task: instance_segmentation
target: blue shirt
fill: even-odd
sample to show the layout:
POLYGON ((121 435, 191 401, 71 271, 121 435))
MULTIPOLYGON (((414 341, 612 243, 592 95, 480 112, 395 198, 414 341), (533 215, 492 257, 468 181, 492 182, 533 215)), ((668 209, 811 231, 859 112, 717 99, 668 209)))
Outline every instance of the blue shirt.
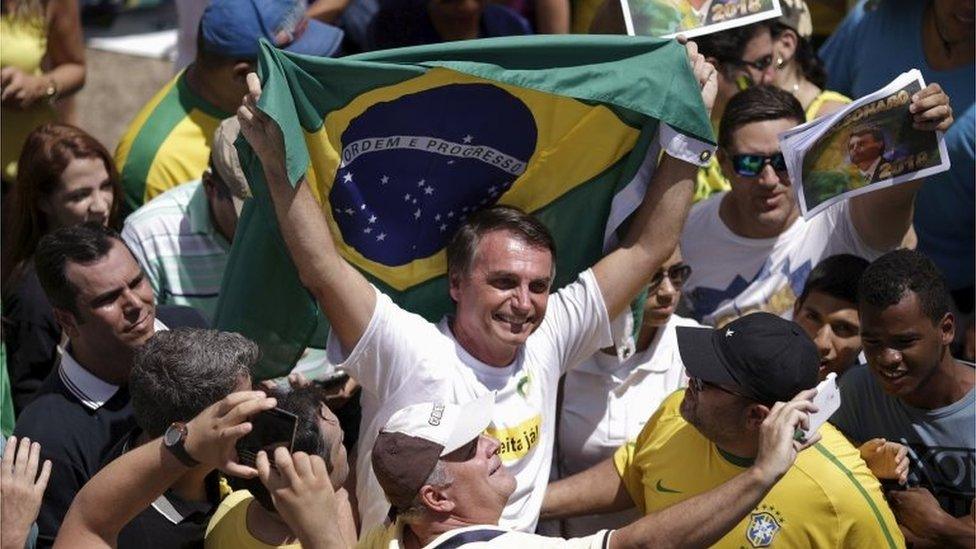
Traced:
MULTIPOLYGON (((368 49, 381 49, 439 43, 444 41, 433 25, 427 9, 428 0, 381 0, 379 10, 370 28, 370 43, 368 49)), ((481 16, 479 38, 485 38, 532 34, 531 28, 526 19, 509 8, 495 4, 487 3, 481 16)))
POLYGON ((884 392, 868 367, 861 366, 850 369, 840 380, 842 405, 829 421, 857 444, 879 437, 910 446, 911 463, 908 484, 922 486, 930 490, 947 512, 957 517, 967 515, 972 505, 976 483, 976 389, 971 390, 960 400, 945 407, 929 410, 915 408, 884 392))
POLYGON ((957 290, 973 286, 976 275, 976 200, 976 150, 976 105, 971 105, 954 123, 945 135, 947 150, 952 164, 950 170, 929 177, 917 194, 914 224, 918 239, 918 250, 933 260, 943 273, 951 290, 957 290))
POLYGON ((876 9, 865 11, 865 2, 862 0, 847 16, 820 50, 819 55, 825 64, 828 76, 826 89, 834 90, 855 99, 879 89, 903 72, 913 68, 920 70, 926 83, 938 82, 951 99, 955 112, 962 112, 972 104, 976 93, 972 64, 947 71, 938 71, 931 68, 926 60, 922 44, 922 21, 927 2, 916 0, 884 0, 876 3, 876 9))

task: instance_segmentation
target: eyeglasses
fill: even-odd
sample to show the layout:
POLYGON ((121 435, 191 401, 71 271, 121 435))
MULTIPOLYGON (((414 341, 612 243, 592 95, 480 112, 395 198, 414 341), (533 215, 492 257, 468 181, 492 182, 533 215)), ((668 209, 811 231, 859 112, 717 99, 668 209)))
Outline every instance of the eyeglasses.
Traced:
POLYGON ((785 159, 781 152, 770 156, 751 154, 743 154, 731 155, 731 159, 734 171, 738 174, 745 177, 757 177, 768 163, 776 172, 783 172, 787 170, 785 159))
POLYGON ((689 380, 689 384, 694 390, 697 393, 703 392, 704 388, 712 388, 731 395, 751 400, 755 400, 755 399, 717 384, 712 383, 696 377, 691 377, 689 380))
POLYGON ((761 72, 765 70, 773 64, 773 56, 771 53, 753 61, 748 61, 740 59, 738 60, 726 60, 725 63, 741 66, 751 67, 761 72))
POLYGON ((679 263, 667 269, 660 269, 652 278, 648 287, 648 292, 653 293, 661 284, 666 276, 670 280, 675 289, 680 290, 690 276, 692 270, 689 265, 683 263, 679 263))

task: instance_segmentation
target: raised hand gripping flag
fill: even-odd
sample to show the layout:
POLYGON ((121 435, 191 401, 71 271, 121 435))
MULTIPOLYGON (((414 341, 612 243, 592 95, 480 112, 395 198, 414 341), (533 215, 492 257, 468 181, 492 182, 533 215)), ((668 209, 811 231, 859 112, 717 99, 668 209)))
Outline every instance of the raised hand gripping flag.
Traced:
MULTIPOLYGON (((712 131, 683 47, 672 41, 614 36, 541 36, 479 40, 375 52, 339 59, 308 57, 286 53, 264 44, 258 66, 264 89, 258 106, 280 124, 284 135, 289 179, 295 183, 306 173, 342 256, 400 305, 433 321, 453 308, 447 291, 445 246, 453 233, 471 212, 495 203, 514 205, 535 214, 553 232, 558 245, 557 289, 603 256, 617 229, 639 204, 657 159, 657 134, 660 121, 700 141, 713 142, 712 131)), ((220 329, 240 332, 258 342, 264 355, 254 375, 263 379, 287 373, 308 344, 324 342, 325 319, 302 286, 279 234, 259 163, 242 138, 237 144, 254 196, 243 211, 225 274, 215 322, 220 329)))

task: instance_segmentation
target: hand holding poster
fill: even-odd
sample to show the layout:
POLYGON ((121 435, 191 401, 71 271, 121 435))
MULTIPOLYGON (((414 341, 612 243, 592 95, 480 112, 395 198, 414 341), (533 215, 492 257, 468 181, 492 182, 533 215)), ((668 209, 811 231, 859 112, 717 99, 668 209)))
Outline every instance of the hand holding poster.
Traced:
POLYGON ((913 118, 909 109, 912 96, 926 87, 920 72, 914 69, 900 75, 884 88, 861 98, 834 114, 817 119, 780 134, 780 144, 803 217, 808 219, 837 202, 862 194, 948 170, 950 166, 942 132, 919 130, 913 127, 913 118))
POLYGON ((635 35, 671 38, 679 34, 690 38, 781 16, 780 0, 620 0, 627 31, 629 35, 635 35))

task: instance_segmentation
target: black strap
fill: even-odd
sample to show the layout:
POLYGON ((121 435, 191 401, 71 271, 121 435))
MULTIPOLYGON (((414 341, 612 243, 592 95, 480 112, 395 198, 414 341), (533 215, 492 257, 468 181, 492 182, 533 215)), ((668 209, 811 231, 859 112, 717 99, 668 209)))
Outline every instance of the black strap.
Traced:
POLYGON ((456 549, 470 543, 487 542, 509 532, 505 529, 485 528, 484 529, 472 530, 461 532, 453 536, 441 543, 435 546, 438 549, 456 549))

